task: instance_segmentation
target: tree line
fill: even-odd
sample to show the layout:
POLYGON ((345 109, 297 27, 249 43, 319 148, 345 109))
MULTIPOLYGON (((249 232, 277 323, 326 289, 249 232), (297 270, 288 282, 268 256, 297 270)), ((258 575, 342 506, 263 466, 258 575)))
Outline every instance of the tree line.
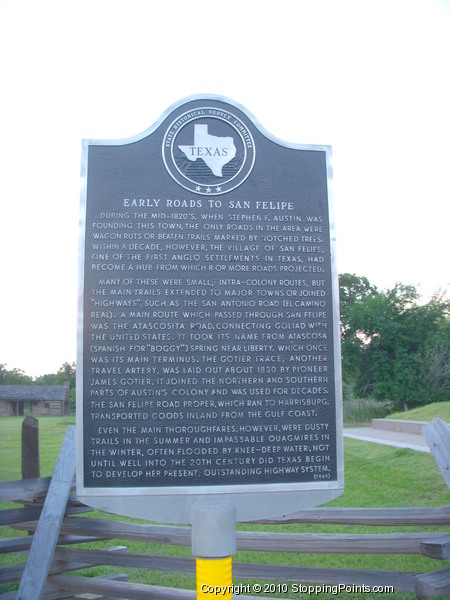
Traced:
POLYGON ((344 273, 339 279, 340 288, 341 340, 344 394, 390 401, 400 410, 434 402, 450 400, 450 336, 449 301, 443 293, 435 293, 427 303, 421 303, 419 294, 414 286, 398 284, 392 289, 381 291, 371 284, 367 278, 344 273))
MULTIPOLYGON (((368 397, 382 401, 390 401, 396 409, 400 410, 434 402, 450 400, 450 321, 449 316, 450 302, 444 293, 437 293, 425 304, 420 302, 420 296, 415 286, 398 284, 394 288, 382 291, 370 283, 366 277, 346 273, 339 276, 341 324, 340 322, 344 398, 357 397, 368 397)), ((65 362, 56 373, 32 378, 19 369, 8 370, 4 364, 0 364, 0 385, 24 384, 60 385, 69 380, 71 390, 75 389, 76 366, 65 362)))

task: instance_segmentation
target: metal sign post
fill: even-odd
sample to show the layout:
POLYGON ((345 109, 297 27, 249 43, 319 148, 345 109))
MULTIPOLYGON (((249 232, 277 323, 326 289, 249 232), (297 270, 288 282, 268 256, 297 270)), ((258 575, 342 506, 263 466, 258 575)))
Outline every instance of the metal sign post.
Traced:
POLYGON ((218 502, 211 501, 195 503, 191 509, 192 543, 192 552, 196 559, 196 579, 197 599, 210 596, 213 589, 216 596, 220 589, 220 595, 231 600, 232 596, 232 557, 236 551, 236 513, 234 505, 228 502, 218 502))

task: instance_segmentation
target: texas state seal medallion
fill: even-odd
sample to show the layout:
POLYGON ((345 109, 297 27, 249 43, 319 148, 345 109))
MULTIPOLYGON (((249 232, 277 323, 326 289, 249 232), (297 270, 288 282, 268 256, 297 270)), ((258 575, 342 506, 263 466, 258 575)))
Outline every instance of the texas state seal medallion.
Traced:
POLYGON ((253 168, 255 157, 255 144, 248 125, 240 118, 225 110, 206 106, 194 109, 179 115, 168 128, 163 139, 162 153, 165 166, 172 178, 185 189, 198 194, 211 196, 223 194, 235 189, 245 181, 253 168))

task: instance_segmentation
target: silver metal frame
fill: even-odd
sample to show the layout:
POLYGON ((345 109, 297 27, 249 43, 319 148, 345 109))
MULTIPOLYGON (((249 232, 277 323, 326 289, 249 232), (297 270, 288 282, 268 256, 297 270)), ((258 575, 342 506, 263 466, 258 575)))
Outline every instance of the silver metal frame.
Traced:
POLYGON ((233 502, 236 507, 236 517, 238 522, 292 515, 298 510, 324 503, 340 495, 344 487, 342 388, 339 313, 339 288, 336 255, 336 237, 332 181, 331 147, 326 145, 305 145, 286 142, 269 133, 247 109, 226 97, 206 94, 187 97, 174 104, 148 129, 137 135, 122 140, 83 140, 82 149, 79 236, 79 262, 77 356, 77 413, 76 417, 77 431, 77 495, 84 502, 103 511, 164 522, 187 523, 191 506, 196 502, 211 500, 233 502), (142 488, 84 488, 83 457, 83 325, 85 237, 88 165, 88 150, 90 145, 124 145, 143 139, 156 130, 169 114, 184 104, 196 100, 214 100, 226 103, 237 108, 247 116, 265 137, 279 145, 293 149, 325 152, 327 169, 328 208, 329 212, 333 314, 333 329, 336 417, 337 469, 337 481, 319 481, 315 483, 303 483, 209 486, 142 488))

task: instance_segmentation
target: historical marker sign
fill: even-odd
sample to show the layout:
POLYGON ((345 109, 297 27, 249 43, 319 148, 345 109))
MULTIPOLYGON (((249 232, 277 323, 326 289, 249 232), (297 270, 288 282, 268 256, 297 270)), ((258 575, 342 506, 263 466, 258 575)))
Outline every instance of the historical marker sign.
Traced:
POLYGON ((332 499, 343 491, 341 389, 337 271, 335 267, 334 225, 330 209, 330 147, 285 144, 264 131, 245 109, 226 99, 202 95, 175 105, 145 134, 121 141, 86 140, 83 146, 83 182, 80 257, 79 345, 77 398, 78 440, 77 494, 91 505, 122 514, 173 522, 187 522, 190 506, 199 499, 229 500, 236 505, 238 521, 280 516, 332 499))

